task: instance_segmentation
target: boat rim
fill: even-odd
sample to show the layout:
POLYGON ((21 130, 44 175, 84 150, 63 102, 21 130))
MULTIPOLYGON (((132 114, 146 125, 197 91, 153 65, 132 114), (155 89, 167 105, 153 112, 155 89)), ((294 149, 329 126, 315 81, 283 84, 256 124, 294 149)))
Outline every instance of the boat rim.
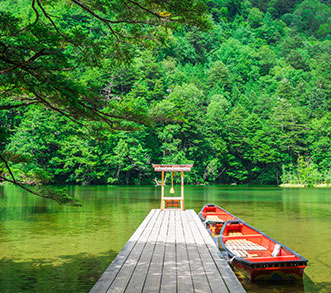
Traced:
POLYGON ((234 260, 239 261, 244 264, 251 267, 253 266, 258 267, 265 265, 276 264, 282 264, 286 263, 291 264, 295 264, 302 263, 302 265, 306 266, 308 261, 308 260, 293 250, 284 245, 271 237, 260 231, 254 227, 241 220, 231 220, 225 222, 220 232, 219 240, 222 247, 229 255, 234 260), (224 242, 223 239, 223 234, 224 230, 228 223, 229 224, 238 224, 236 223, 241 223, 256 231, 267 238, 276 243, 280 245, 294 255, 299 258, 301 259, 297 260, 284 260, 261 262, 254 262, 250 261, 238 256, 236 256, 226 247, 224 242))
MULTIPOLYGON (((231 213, 226 210, 215 204, 205 204, 202 208, 198 214, 199 218, 203 221, 206 222, 208 221, 202 216, 202 214, 203 210, 207 207, 216 207, 220 209, 237 219, 243 222, 244 223, 246 222, 244 221, 231 213)), ((209 221, 207 222, 213 223, 222 223, 222 224, 228 221, 222 222, 224 221, 209 221)), ((233 220, 231 221, 235 221, 237 220, 233 220)))

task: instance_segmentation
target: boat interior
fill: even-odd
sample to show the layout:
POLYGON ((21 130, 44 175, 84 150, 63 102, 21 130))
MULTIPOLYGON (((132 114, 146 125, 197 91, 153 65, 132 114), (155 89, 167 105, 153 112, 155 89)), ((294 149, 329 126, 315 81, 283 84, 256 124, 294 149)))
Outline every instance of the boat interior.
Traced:
POLYGON ((235 255, 246 259, 252 262, 267 262, 290 261, 300 260, 301 259, 289 251, 281 245, 255 230, 241 222, 237 223, 228 223, 223 229, 223 241, 226 247, 235 255))
POLYGON ((202 212, 202 216, 208 221, 218 222, 219 221, 223 222, 232 220, 236 220, 237 218, 233 216, 219 208, 215 206, 206 206, 202 212))

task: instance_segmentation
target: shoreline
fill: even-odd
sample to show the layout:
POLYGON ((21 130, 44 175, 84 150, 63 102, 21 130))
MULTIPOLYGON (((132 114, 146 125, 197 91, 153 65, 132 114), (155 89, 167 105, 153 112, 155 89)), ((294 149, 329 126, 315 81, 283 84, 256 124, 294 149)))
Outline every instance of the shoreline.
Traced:
POLYGON ((320 188, 331 188, 331 185, 329 184, 314 184, 310 186, 308 186, 305 184, 292 184, 288 183, 286 184, 280 184, 279 187, 284 188, 305 188, 309 187, 320 188))

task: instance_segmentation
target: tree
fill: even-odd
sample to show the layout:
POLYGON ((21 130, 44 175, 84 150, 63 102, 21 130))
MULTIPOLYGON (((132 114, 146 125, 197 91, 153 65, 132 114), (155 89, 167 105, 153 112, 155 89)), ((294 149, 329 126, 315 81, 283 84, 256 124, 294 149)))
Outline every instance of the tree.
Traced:
POLYGON ((331 11, 330 6, 323 3, 317 0, 305 0, 297 6, 293 14, 300 17, 300 21, 297 25, 299 30, 308 32, 314 34, 319 30, 321 24, 326 23, 330 24, 328 19, 329 19, 331 11))
MULTIPOLYGON (((192 0, 182 1, 143 2, 139 3, 132 1, 116 1, 106 2, 102 1, 84 2, 73 0, 64 5, 60 0, 53 3, 53 8, 39 0, 32 0, 30 10, 35 12, 35 20, 28 23, 26 21, 13 16, 13 7, 7 12, 1 12, 0 16, 1 28, 2 33, 0 43, 2 53, 0 60, 2 84, 7 84, 2 90, 2 94, 20 101, 22 106, 35 102, 40 103, 73 119, 81 117, 91 120, 99 120, 105 122, 112 128, 119 128, 118 120, 123 119, 144 123, 143 117, 137 117, 133 112, 127 111, 123 112, 115 108, 106 110, 103 96, 98 93, 101 89, 83 85, 68 79, 73 77, 72 72, 81 72, 91 68, 102 68, 109 59, 115 64, 121 61, 129 59, 134 52, 132 46, 137 44, 148 45, 159 36, 150 28, 160 24, 166 28, 174 28, 179 23, 191 23, 205 29, 208 26, 203 14, 204 6, 202 2, 192 0), (86 25, 77 26, 75 22, 69 22, 74 13, 85 20, 86 25), (96 38, 93 33, 93 21, 100 21, 101 37, 96 38), (66 13, 52 19, 53 12, 66 8, 66 13)), ((5 1, 5 8, 11 7, 5 1)), ((13 108, 18 105, 12 104, 13 108)))
POLYGON ((223 88, 226 90, 230 90, 231 88, 231 82, 228 70, 224 63, 221 61, 216 61, 210 69, 208 73, 208 85, 212 88, 214 87, 223 88))
POLYGON ((9 48, 0 46, 0 56, 17 60, 15 65, 0 60, 5 74, 0 75, 1 82, 0 119, 1 176, 13 181, 9 169, 18 183, 40 182, 82 184, 136 184, 151 183, 149 162, 178 163, 194 162, 195 168, 186 178, 193 183, 278 183, 284 165, 284 174, 296 174, 299 155, 322 176, 330 179, 328 150, 329 146, 329 117, 326 113, 330 105, 330 43, 326 28, 331 12, 317 1, 304 1, 296 6, 294 1, 206 1, 210 15, 197 19, 181 6, 194 2, 165 1, 156 6, 154 1, 135 3, 126 1, 55 1, 33 0, 11 1, 0 1, 2 20, 0 41, 9 48), (321 24, 315 33, 302 22, 307 20, 321 24), (174 6, 172 12, 165 6, 180 5, 186 16, 179 16, 174 6), (202 30, 210 22, 213 28, 206 32, 202 30), (181 26, 181 21, 188 21, 188 25, 181 26), (33 56, 45 47, 40 56, 33 56), (127 11, 124 2, 133 10, 127 11))
POLYGON ((252 28, 256 28, 262 25, 263 13, 257 8, 255 7, 251 9, 248 16, 248 22, 252 28))
MULTIPOLYGON (((63 115, 69 119, 84 127, 88 125, 88 120, 101 122, 111 129, 136 129, 135 124, 149 124, 149 116, 139 108, 135 109, 131 101, 109 101, 101 92, 108 85, 101 82, 108 73, 106 68, 111 65, 129 61, 132 57, 136 46, 151 46, 157 42, 162 42, 162 31, 154 28, 176 29, 178 25, 183 23, 197 26, 204 30, 210 27, 204 13, 206 7, 201 0, 172 1, 125 1, 121 0, 105 1, 87 1, 73 0, 64 2, 59 0, 50 2, 39 0, 25 1, 16 5, 10 1, 0 2, 0 84, 1 98, 6 102, 1 104, 0 109, 14 109, 20 107, 27 107, 33 104, 40 104, 63 115), (24 6, 24 13, 17 14, 17 10, 23 11, 24 6)), ((0 169, 1 181, 7 181, 23 186, 15 178, 10 166, 11 156, 2 152, 0 169)))

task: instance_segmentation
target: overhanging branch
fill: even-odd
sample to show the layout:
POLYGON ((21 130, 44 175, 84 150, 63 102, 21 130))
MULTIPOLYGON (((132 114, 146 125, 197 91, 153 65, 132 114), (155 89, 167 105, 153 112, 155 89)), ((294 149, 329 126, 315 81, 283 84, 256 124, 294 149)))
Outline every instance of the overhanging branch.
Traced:
POLYGON ((50 54, 50 52, 45 52, 45 51, 44 47, 43 49, 36 53, 31 57, 23 62, 14 66, 13 66, 10 68, 0 71, 0 75, 8 73, 29 63, 30 62, 35 60, 41 56, 50 54))
POLYGON ((4 163, 11 177, 13 182, 16 184, 17 184, 17 182, 9 165, 8 162, 0 152, 0 158, 4 163))
POLYGON ((6 110, 22 107, 28 106, 32 104, 36 104, 40 102, 36 101, 33 101, 35 102, 25 103, 18 104, 12 105, 0 105, 0 110, 6 110))

